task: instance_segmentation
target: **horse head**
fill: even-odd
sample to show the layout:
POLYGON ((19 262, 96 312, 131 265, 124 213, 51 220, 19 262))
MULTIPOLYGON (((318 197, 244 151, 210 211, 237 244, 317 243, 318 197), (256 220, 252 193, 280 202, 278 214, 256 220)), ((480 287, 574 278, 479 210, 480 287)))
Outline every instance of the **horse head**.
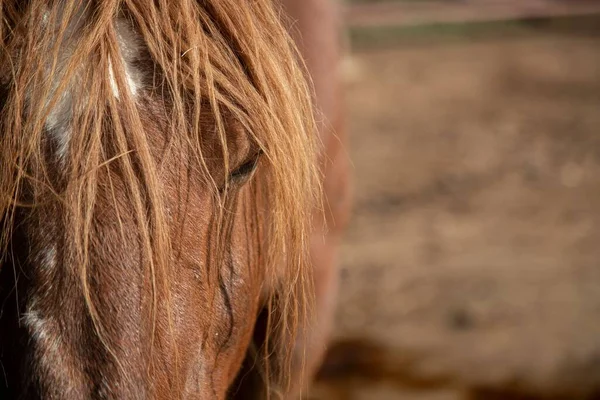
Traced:
POLYGON ((297 332, 309 316, 312 283, 307 253, 307 237, 319 179, 315 166, 316 145, 310 93, 294 48, 270 0, 112 0, 80 1, 5 0, 0 2, 1 39, 0 64, 0 220, 2 224, 0 292, 3 302, 0 330, 1 356, 6 378, 0 380, 7 398, 77 399, 82 398, 224 398, 232 388, 244 359, 254 366, 267 392, 285 392, 297 332))

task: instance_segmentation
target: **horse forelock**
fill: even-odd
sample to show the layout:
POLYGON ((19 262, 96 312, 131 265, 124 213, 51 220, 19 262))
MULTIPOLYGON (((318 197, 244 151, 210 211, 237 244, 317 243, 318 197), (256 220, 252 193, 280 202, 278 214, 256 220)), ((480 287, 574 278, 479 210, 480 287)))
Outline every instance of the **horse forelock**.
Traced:
MULTIPOLYGON (((55 142, 55 155, 62 162, 66 159, 72 132, 70 125, 73 117, 73 94, 70 87, 66 87, 59 96, 54 105, 48 104, 48 114, 46 118, 44 127, 50 139, 55 142)), ((134 66, 134 62, 140 55, 140 38, 123 17, 117 17, 115 21, 115 30, 119 53, 124 70, 124 75, 128 90, 134 97, 142 84, 141 71, 134 66)), ((83 8, 76 19, 70 23, 66 30, 65 36, 61 45, 58 50, 56 60, 48 60, 46 67, 46 74, 51 83, 52 91, 56 91, 61 81, 61 74, 65 74, 68 62, 73 56, 73 50, 69 40, 73 40, 72 36, 81 30, 80 24, 85 20, 84 16, 86 12, 83 8)), ((119 96, 119 89, 110 57, 108 57, 108 78, 112 93, 118 100, 119 96)), ((72 79, 72 84, 85 84, 76 74, 72 79)), ((50 24, 48 10, 43 17, 46 25, 50 24)), ((60 21, 53 21, 54 29, 59 29, 60 21)), ((50 100, 53 96, 52 92, 48 96, 50 100)))
MULTIPOLYGON (((0 3, 2 80, 4 96, 0 124, 0 220, 3 225, 0 257, 7 260, 17 226, 26 224, 27 247, 38 255, 30 258, 38 280, 24 298, 23 321, 37 347, 36 363, 51 380, 53 360, 66 365, 70 375, 87 374, 78 381, 87 386, 97 366, 78 366, 78 351, 61 345, 61 338, 79 338, 82 332, 63 332, 67 327, 52 318, 40 301, 57 302, 57 312, 85 311, 96 336, 89 339, 91 348, 103 347, 116 375, 122 372, 124 350, 115 345, 114 327, 106 326, 106 301, 91 289, 104 286, 104 272, 96 259, 119 260, 114 251, 116 241, 133 245, 149 271, 142 274, 151 294, 146 313, 158 335, 170 335, 169 323, 161 325, 161 317, 172 320, 172 261, 178 247, 173 241, 172 186, 164 181, 170 168, 161 158, 165 153, 181 152, 166 158, 187 165, 217 206, 214 211, 215 261, 226 263, 221 251, 230 247, 231 214, 228 175, 244 158, 232 137, 232 125, 239 126, 247 140, 262 151, 264 162, 253 189, 254 199, 261 198, 267 210, 252 208, 254 223, 268 236, 261 251, 269 310, 268 344, 257 358, 277 386, 284 385, 296 328, 310 310, 311 277, 306 252, 309 223, 318 181, 315 166, 315 139, 309 92, 292 46, 269 0, 252 1, 216 0, 197 2, 185 0, 151 2, 139 0, 111 0, 91 2, 85 7, 75 0, 58 2, 5 0, 0 3), (94 225, 103 220, 98 215, 110 215, 121 238, 104 238, 94 225), (62 311, 54 284, 85 299, 82 311, 67 300, 62 311), (39 234, 47 224, 56 225, 51 234, 39 234), (110 181, 117 170, 118 182, 110 181)), ((218 272, 208 285, 213 296, 224 290, 225 297, 237 294, 235 273, 225 280, 218 272)), ((122 377, 121 384, 132 384, 139 376, 122 377)), ((106 391, 106 376, 97 388, 84 390, 106 391)), ((210 334, 219 333, 219 327, 209 323, 210 334)), ((208 319, 223 317, 217 312, 208 319)))

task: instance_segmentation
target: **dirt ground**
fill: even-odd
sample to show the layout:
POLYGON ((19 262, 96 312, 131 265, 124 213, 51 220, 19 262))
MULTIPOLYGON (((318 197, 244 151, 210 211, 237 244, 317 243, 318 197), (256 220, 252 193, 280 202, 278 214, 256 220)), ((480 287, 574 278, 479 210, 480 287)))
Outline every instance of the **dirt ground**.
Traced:
POLYGON ((353 76, 347 87, 347 111, 355 186, 354 215, 343 245, 342 278, 335 343, 311 397, 320 400, 404 399, 409 400, 595 398, 600 380, 600 37, 540 34, 469 41, 414 43, 376 51, 362 51, 353 55, 353 76))

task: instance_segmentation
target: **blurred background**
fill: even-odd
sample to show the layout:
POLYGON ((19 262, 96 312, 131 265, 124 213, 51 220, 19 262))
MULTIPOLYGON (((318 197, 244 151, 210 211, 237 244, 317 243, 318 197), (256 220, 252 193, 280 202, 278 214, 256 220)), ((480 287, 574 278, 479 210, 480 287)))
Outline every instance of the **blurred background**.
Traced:
POLYGON ((346 113, 354 188, 354 208, 342 249, 342 277, 334 340, 310 398, 314 400, 372 400, 600 399, 600 1, 565 0, 348 0, 343 8, 348 51, 344 64, 346 113))

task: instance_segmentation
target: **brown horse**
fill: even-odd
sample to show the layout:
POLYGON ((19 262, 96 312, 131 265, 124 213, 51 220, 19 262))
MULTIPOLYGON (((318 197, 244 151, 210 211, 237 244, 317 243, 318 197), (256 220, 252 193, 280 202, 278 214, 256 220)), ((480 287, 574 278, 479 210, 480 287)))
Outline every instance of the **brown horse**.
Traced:
MULTIPOLYGON (((0 0, 0 259, 0 362, 0 398, 37 399, 134 399, 221 398, 238 396, 249 398, 243 390, 254 384, 253 395, 285 394, 296 375, 290 368, 302 369, 302 345, 295 347, 297 331, 305 342, 314 340, 306 332, 310 324, 313 275, 309 258, 311 214, 319 203, 316 135, 310 96, 293 46, 270 0, 55 0, 0 0), (251 379, 239 370, 242 363, 257 373, 251 379)), ((332 265, 318 260, 319 244, 311 255, 317 265, 332 265)), ((324 236, 320 217, 314 238, 324 236)))
POLYGON ((304 342, 307 347, 306 372, 309 379, 320 363, 331 331, 338 283, 338 244, 347 222, 350 211, 350 181, 348 156, 344 148, 346 141, 343 116, 340 66, 341 56, 341 0, 283 0, 292 23, 290 30, 297 42, 304 58, 314 87, 317 122, 321 146, 319 154, 319 167, 323 178, 323 199, 326 224, 319 213, 317 216, 311 236, 310 254, 313 268, 315 287, 315 305, 314 324, 304 342))

